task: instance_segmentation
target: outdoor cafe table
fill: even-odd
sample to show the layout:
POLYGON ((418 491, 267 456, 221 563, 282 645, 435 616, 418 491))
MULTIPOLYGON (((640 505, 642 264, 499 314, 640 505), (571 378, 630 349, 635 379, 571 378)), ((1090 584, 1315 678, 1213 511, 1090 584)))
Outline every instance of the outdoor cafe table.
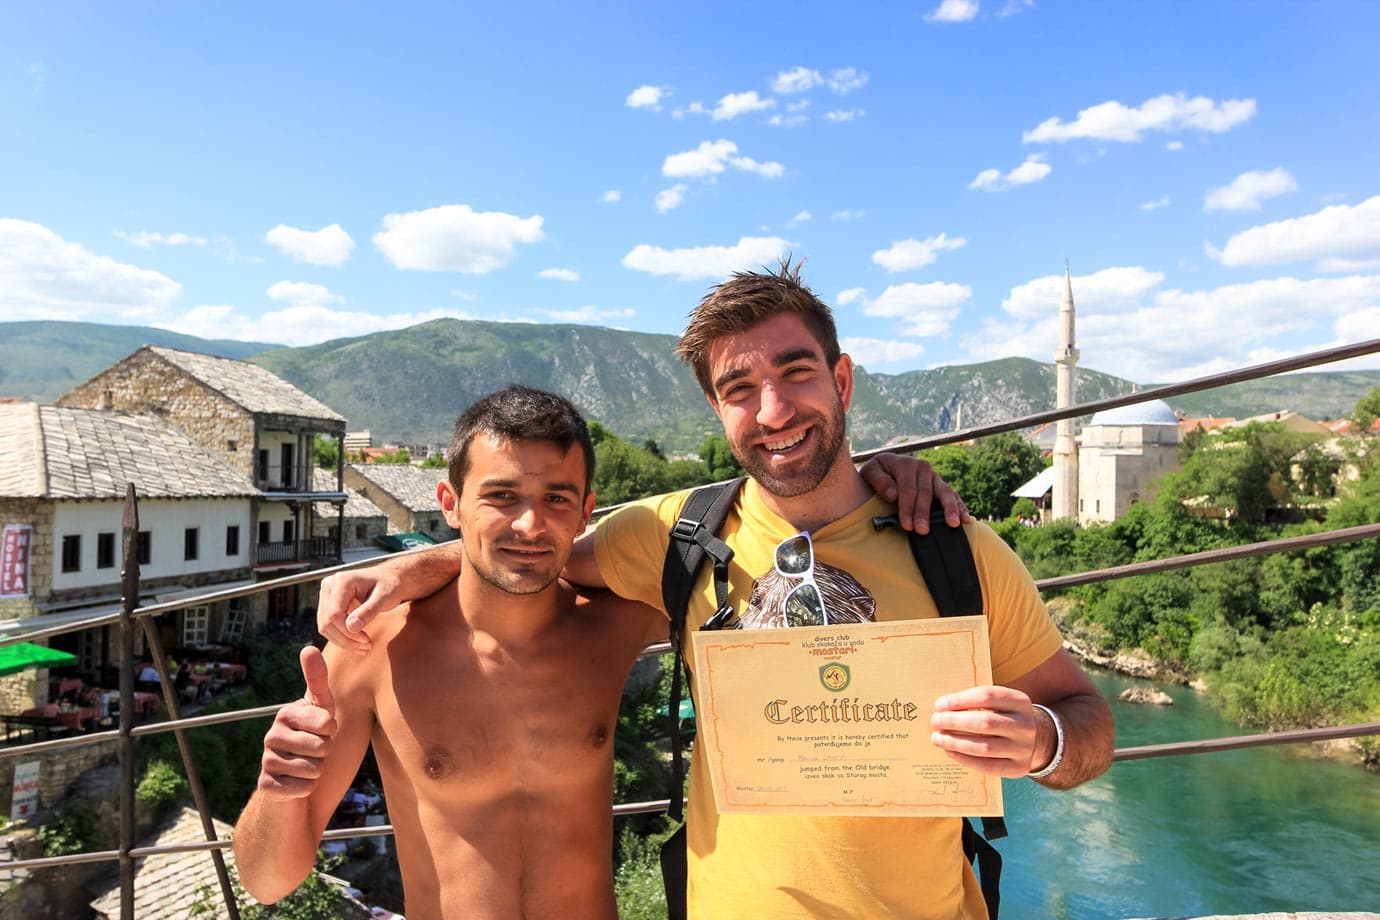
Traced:
POLYGON ((82 707, 64 709, 54 702, 43 706, 24 710, 20 715, 30 717, 37 717, 51 719, 75 731, 80 731, 84 722, 96 719, 99 713, 93 708, 82 707))
POLYGON ((229 683, 242 683, 247 677, 247 668, 244 664, 217 662, 212 667, 219 678, 229 683))

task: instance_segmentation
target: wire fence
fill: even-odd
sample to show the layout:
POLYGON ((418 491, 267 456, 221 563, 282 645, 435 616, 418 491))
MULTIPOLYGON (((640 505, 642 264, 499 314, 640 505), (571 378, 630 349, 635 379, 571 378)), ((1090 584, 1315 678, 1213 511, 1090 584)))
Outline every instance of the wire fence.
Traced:
MULTIPOLYGON (((119 613, 107 613, 0 638, 0 646, 112 625, 119 626, 121 654, 120 719, 119 728, 0 748, 0 761, 112 741, 119 747, 121 774, 119 849, 9 861, 3 867, 11 872, 110 861, 120 862, 121 920, 133 919, 135 862, 149 857, 206 850, 213 858, 228 915, 234 920, 240 916, 222 853, 232 842, 218 838, 186 737, 186 731, 274 715, 285 703, 199 716, 181 717, 158 634, 151 624, 156 616, 193 606, 212 604, 275 589, 318 581, 328 575, 374 564, 373 559, 299 573, 228 589, 218 589, 161 603, 138 606, 139 588, 137 498, 130 484, 125 506, 123 592, 125 600, 119 613), (138 738, 168 732, 175 733, 206 840, 193 843, 147 847, 134 846, 134 745, 138 738), (164 722, 134 725, 133 645, 135 628, 140 628, 152 653, 169 719, 164 722)), ((1003 423, 959 430, 853 455, 859 461, 885 451, 909 451, 1010 431, 1109 409, 1194 392, 1380 352, 1380 338, 1135 393, 1032 414, 1003 423)), ((1046 590, 1380 537, 1380 523, 1297 536, 1042 579, 1036 585, 1046 590)), ((1279 732, 1117 749, 1114 762, 1380 735, 1380 721, 1352 725, 1279 732)), ((326 830, 323 841, 392 835, 392 825, 326 830)), ((615 804, 615 816, 665 811, 667 800, 615 804)), ((659 655, 670 650, 669 642, 650 646, 643 655, 659 655)))

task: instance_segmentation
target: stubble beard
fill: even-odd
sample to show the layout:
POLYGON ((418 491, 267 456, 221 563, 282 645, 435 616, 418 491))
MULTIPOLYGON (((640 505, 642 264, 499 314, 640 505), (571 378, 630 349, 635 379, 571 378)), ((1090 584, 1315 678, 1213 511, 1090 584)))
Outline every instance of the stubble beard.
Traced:
POLYGON ((491 560, 476 559, 472 558, 467 559, 467 564, 481 580, 505 593, 517 596, 525 596, 541 593, 557 581, 559 577, 559 569, 553 572, 544 572, 532 570, 517 572, 505 568, 491 560))
POLYGON ((778 472, 767 459, 753 446, 731 445, 735 457, 747 473, 767 492, 780 498, 791 498, 811 492, 821 484, 834 466, 845 440, 844 416, 840 404, 830 416, 817 415, 813 420, 818 441, 816 449, 793 470, 778 472))

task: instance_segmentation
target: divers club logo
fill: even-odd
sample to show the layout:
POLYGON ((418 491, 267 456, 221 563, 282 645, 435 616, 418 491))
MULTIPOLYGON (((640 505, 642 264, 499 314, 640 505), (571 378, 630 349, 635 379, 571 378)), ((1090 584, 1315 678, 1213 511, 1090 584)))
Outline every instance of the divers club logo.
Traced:
POLYGON ((848 665, 838 662, 831 662, 821 666, 819 670, 820 682, 827 689, 833 692, 841 692, 847 688, 851 680, 851 675, 848 665))

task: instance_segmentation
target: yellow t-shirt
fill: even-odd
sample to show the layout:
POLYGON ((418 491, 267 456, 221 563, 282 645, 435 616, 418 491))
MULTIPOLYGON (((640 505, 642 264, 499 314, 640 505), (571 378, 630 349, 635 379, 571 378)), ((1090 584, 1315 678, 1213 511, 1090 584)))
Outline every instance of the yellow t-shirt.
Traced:
MULTIPOLYGON (((698 745, 693 752, 688 812, 689 917, 696 918, 885 918, 952 920, 987 917, 977 880, 962 854, 960 819, 719 815, 698 745)), ((811 534, 818 565, 829 567, 827 596, 850 597, 849 606, 878 621, 933 617, 939 615, 914 563, 905 534, 894 528, 875 531, 872 517, 895 512, 893 507, 875 497, 860 508, 811 534)), ((981 582, 991 644, 994 683, 1006 684, 1024 675, 1059 649, 1061 640, 1026 569, 1005 543, 984 525, 965 526, 981 582)), ((595 552, 601 575, 615 592, 662 609, 661 576, 670 531, 688 495, 687 491, 630 505, 603 521, 595 533, 595 552)), ((719 535, 736 553, 730 567, 729 603, 746 623, 760 619, 749 604, 755 578, 772 575, 775 545, 799 531, 764 507, 757 485, 749 479, 719 535)), ((698 629, 716 608, 710 564, 701 570, 687 615, 687 629, 698 629)))

